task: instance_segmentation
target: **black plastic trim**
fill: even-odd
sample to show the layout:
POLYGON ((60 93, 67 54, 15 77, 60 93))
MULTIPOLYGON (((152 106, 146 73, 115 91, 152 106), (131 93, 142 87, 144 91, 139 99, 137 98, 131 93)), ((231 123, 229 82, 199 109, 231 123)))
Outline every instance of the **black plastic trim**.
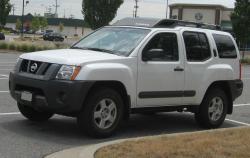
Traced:
POLYGON ((196 95, 196 91, 191 90, 189 91, 163 91, 147 92, 140 92, 139 94, 139 98, 143 99, 152 98, 167 98, 182 97, 194 97, 196 95))
POLYGON ((228 82, 229 84, 232 96, 232 99, 233 101, 240 96, 241 96, 241 95, 243 91, 243 87, 244 85, 242 80, 233 80, 228 82))
POLYGON ((136 108, 132 108, 131 111, 132 114, 140 113, 151 112, 169 112, 180 111, 178 112, 187 111, 192 112, 194 113, 198 111, 199 107, 200 106, 190 105, 181 105, 179 106, 156 106, 148 107, 136 108))

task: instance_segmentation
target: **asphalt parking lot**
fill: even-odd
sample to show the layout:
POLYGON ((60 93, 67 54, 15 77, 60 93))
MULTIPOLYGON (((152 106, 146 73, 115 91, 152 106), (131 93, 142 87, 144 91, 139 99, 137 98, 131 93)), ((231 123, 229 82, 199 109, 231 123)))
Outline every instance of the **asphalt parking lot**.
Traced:
MULTIPOLYGON (((33 123, 28 121, 20 115, 16 106, 16 102, 10 97, 8 90, 8 73, 12 70, 16 60, 19 55, 17 54, 0 54, 0 158, 40 158, 48 154, 61 150, 81 145, 88 145, 116 139, 152 135, 203 130, 196 125, 192 114, 186 113, 164 113, 151 116, 133 115, 130 120, 130 121, 124 124, 119 132, 113 138, 98 140, 89 138, 81 134, 78 130, 75 119, 61 116, 54 116, 52 119, 45 123, 33 123)), ((250 99, 250 66, 245 66, 243 69, 244 86, 245 88, 242 96, 236 101, 233 115, 227 117, 227 119, 222 128, 225 128, 241 126, 250 126, 250 99)))

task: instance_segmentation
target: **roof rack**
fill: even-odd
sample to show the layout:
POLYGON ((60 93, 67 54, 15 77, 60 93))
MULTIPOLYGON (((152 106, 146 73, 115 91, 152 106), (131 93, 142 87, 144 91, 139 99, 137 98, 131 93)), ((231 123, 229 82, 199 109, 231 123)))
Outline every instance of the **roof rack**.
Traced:
POLYGON ((120 20, 113 24, 113 26, 136 26, 140 27, 157 28, 174 28, 179 26, 186 27, 190 27, 207 29, 216 30, 221 30, 221 28, 219 25, 215 25, 202 23, 192 22, 179 20, 169 19, 162 19, 144 18, 125 18, 121 20, 120 20))

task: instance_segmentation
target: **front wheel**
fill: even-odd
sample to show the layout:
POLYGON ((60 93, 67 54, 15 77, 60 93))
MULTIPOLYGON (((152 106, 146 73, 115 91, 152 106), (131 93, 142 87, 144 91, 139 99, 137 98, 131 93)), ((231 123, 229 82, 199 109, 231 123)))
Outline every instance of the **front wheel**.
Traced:
POLYGON ((219 88, 214 88, 210 90, 209 90, 200 106, 199 110, 196 114, 195 112, 195 118, 197 122, 201 127, 208 128, 217 128, 222 125, 224 121, 227 114, 228 104, 228 98, 224 91, 219 88))
POLYGON ((41 112, 34 109, 30 107, 24 105, 20 103, 18 103, 18 106, 19 110, 23 116, 30 120, 31 121, 38 122, 42 122, 46 121, 52 117, 53 115, 53 113, 47 112, 41 112))
POLYGON ((122 120, 124 107, 123 101, 119 93, 112 89, 108 88, 99 88, 90 94, 88 99, 82 111, 77 118, 78 126, 79 124, 80 129, 88 135, 93 137, 102 138, 107 137, 111 135, 115 132, 122 120))

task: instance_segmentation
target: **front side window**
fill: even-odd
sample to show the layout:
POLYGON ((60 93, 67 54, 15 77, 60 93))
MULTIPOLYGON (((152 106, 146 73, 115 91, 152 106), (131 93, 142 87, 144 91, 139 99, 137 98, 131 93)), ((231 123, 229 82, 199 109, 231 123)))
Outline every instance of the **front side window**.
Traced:
POLYGON ((228 36, 224 35, 213 34, 213 37, 215 41, 219 55, 220 58, 237 58, 237 54, 235 46, 232 39, 228 36))
POLYGON ((132 28, 120 27, 105 27, 101 29, 82 39, 82 40, 72 47, 74 49, 84 49, 97 51, 124 56, 128 56, 138 45, 147 35, 151 30, 147 29, 132 28))
POLYGON ((179 60, 177 36, 175 33, 160 33, 156 35, 149 41, 149 42, 144 49, 143 52, 142 56, 147 58, 148 61, 177 61, 179 60))
POLYGON ((197 62, 204 61, 210 58, 211 56, 211 52, 208 40, 206 34, 202 33, 194 32, 184 32, 183 35, 184 40, 186 49, 187 60, 193 62, 197 62))

